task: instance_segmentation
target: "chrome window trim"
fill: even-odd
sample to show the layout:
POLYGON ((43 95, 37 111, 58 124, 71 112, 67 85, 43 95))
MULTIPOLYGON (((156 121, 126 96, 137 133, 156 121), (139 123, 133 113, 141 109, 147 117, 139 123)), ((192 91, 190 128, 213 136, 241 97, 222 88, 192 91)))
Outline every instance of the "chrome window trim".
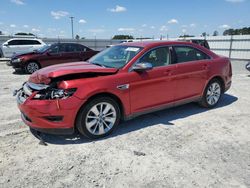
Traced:
MULTIPOLYGON (((131 65, 128 71, 129 72, 133 72, 133 69, 132 69, 134 65, 136 65, 139 61, 140 59, 144 57, 147 53, 151 51, 159 48, 168 47, 169 49, 169 53, 170 51, 170 50, 172 47, 172 45, 160 45, 162 46, 158 46, 153 48, 148 49, 142 56, 133 63, 133 65, 131 65)), ((163 67, 168 66, 173 64, 169 64, 164 66, 153 67, 153 69, 160 67, 163 67)), ((172 53, 170 56, 170 63, 172 59, 171 58, 172 53)))
POLYGON ((191 45, 176 44, 174 45, 172 45, 175 55, 176 55, 176 52, 174 48, 177 47, 189 47, 201 52, 210 58, 206 59, 196 60, 191 61, 187 61, 178 63, 177 62, 174 64, 179 64, 192 62, 199 61, 206 61, 214 59, 213 57, 212 57, 202 50, 195 47, 191 45))

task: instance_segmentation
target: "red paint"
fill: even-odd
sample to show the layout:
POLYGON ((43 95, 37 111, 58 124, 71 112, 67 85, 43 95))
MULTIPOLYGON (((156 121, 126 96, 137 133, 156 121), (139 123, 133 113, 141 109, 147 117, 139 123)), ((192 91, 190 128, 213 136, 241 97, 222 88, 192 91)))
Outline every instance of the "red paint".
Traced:
POLYGON ((78 88, 72 97, 65 99, 56 100, 31 100, 32 96, 23 103, 25 104, 19 104, 19 109, 32 119, 32 123, 25 121, 29 126, 39 128, 70 128, 74 127, 77 114, 80 108, 94 95, 107 93, 117 97, 121 102, 123 109, 123 115, 126 117, 154 108, 160 107, 164 105, 196 97, 201 97, 206 86, 209 81, 216 76, 220 77, 224 82, 225 91, 230 88, 232 73, 230 62, 228 58, 219 56, 205 48, 194 44, 182 42, 139 42, 135 43, 129 43, 120 45, 137 46, 143 47, 143 50, 139 53, 125 66, 119 70, 112 68, 105 68, 87 63, 75 63, 52 66, 42 69, 31 75, 29 81, 36 83, 44 83, 49 84, 50 81, 61 76, 70 75, 75 73, 80 74, 90 73, 103 74, 95 77, 86 77, 69 80, 65 80, 58 82, 58 87, 66 89, 71 88, 78 88), (154 69, 141 73, 129 71, 132 66, 144 53, 153 48, 165 45, 169 46, 180 45, 185 45, 192 46, 202 51, 212 58, 207 60, 189 62, 153 68, 154 69), (47 116, 59 116, 63 116, 63 122, 49 122, 42 117, 47 116), (128 84, 131 86, 126 90, 121 90, 117 89, 118 85, 128 84))
MULTIPOLYGON (((37 62, 40 66, 40 68, 47 67, 47 66, 56 65, 64 63, 74 62, 85 61, 87 60, 99 52, 91 49, 82 45, 78 46, 84 48, 88 49, 85 51, 60 51, 56 53, 53 53, 49 52, 50 48, 45 51, 41 52, 38 51, 34 52, 26 53, 22 54, 18 54, 12 57, 10 64, 15 68, 23 68, 30 62, 37 62), (22 61, 18 63, 12 63, 12 59, 13 60, 18 58, 22 61)), ((65 45, 71 45, 71 43, 60 43, 56 44, 56 43, 51 46, 56 45, 60 45, 58 46, 65 45)))

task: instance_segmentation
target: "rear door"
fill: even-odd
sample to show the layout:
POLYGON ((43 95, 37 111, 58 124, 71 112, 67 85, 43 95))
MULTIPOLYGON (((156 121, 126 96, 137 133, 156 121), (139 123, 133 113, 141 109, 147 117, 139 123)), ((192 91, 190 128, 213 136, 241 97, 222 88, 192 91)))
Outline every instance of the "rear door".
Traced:
POLYGON ((29 44, 29 49, 32 50, 34 50, 40 48, 42 45, 40 41, 33 39, 35 40, 27 40, 28 46, 29 44))
POLYGON ((93 56, 99 52, 97 51, 95 51, 85 46, 81 45, 79 45, 80 51, 80 56, 81 60, 85 61, 89 59, 93 56))
POLYGON ((160 107, 162 105, 173 102, 174 96, 175 87, 175 83, 173 80, 173 73, 177 65, 171 65, 171 57, 169 47, 159 47, 148 52, 136 63, 148 62, 153 65, 153 69, 139 73, 141 72, 133 72, 135 71, 130 72, 128 78, 130 82, 130 96, 131 112, 135 113, 149 109, 154 108, 160 107))
POLYGON ((190 46, 174 46, 176 69, 175 75, 176 77, 176 85, 175 100, 180 100, 198 96, 202 94, 202 92, 207 80, 209 68, 210 66, 210 57, 200 50, 190 46))
POLYGON ((66 51, 62 52, 62 54, 64 58, 65 63, 68 62, 76 62, 81 60, 80 54, 80 52, 81 54, 80 49, 78 44, 74 44, 68 43, 70 44, 64 44, 65 46, 65 50, 66 51))
POLYGON ((19 53, 29 52, 33 50, 33 44, 32 40, 20 40, 19 43, 20 43, 19 46, 20 44, 19 49, 19 53))

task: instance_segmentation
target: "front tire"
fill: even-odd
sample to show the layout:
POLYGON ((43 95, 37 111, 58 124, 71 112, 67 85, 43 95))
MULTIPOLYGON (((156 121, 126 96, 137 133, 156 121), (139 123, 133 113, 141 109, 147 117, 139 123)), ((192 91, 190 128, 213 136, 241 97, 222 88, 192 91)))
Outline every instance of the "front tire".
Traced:
POLYGON ((88 138, 95 139, 107 136, 108 135, 116 128, 119 123, 121 115, 119 106, 116 101, 109 97, 100 97, 92 100, 80 109, 79 113, 78 114, 76 122, 76 126, 80 133, 88 137, 88 138))
POLYGON ((212 108, 218 104, 219 100, 221 97, 223 91, 222 90, 222 85, 220 81, 216 79, 214 79, 210 81, 206 88, 201 101, 200 104, 202 106, 208 108, 212 108))
POLYGON ((29 74, 31 74, 40 69, 40 65, 36 62, 28 62, 26 66, 25 67, 25 72, 29 74))

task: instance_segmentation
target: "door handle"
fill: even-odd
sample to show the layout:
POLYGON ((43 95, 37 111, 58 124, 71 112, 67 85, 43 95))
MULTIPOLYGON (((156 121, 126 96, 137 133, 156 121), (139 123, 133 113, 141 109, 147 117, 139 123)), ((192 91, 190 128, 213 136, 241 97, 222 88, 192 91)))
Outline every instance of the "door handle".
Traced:
POLYGON ((172 74, 171 70, 165 70, 164 73, 164 75, 170 75, 168 76, 172 75, 172 74))
POLYGON ((203 67, 203 69, 207 70, 209 67, 209 65, 205 64, 201 67, 203 67))

